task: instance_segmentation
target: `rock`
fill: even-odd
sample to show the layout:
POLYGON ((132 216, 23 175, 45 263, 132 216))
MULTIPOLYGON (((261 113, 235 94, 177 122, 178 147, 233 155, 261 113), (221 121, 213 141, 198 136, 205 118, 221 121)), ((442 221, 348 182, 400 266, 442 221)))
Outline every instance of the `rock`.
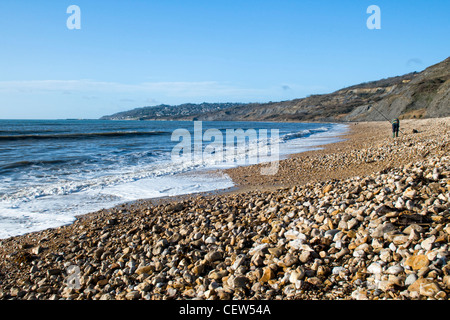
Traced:
POLYGON ((330 229, 332 230, 327 230, 324 235, 325 237, 329 237, 332 238, 339 232, 341 231, 338 229, 330 229))
POLYGON ((227 270, 223 270, 215 271, 217 270, 213 270, 208 274, 208 278, 218 281, 227 276, 228 275, 228 271, 227 270))
POLYGON ((45 248, 41 246, 37 246, 31 249, 31 251, 32 254, 38 255, 44 251, 45 249, 45 248))
POLYGON ((211 263, 222 259, 222 253, 218 251, 212 251, 208 253, 207 253, 205 257, 205 260, 211 263))
POLYGON ((274 248, 270 248, 268 249, 269 253, 275 257, 277 257, 277 258, 281 256, 284 250, 282 247, 278 247, 274 248))
POLYGON ((148 265, 149 266, 144 266, 140 267, 135 270, 135 273, 139 275, 144 274, 148 274, 152 272, 153 267, 148 265))
POLYGON ((342 248, 340 251, 335 254, 335 259, 338 260, 340 259, 350 252, 348 248, 342 248))
POLYGON ((61 274, 61 270, 56 268, 54 269, 48 269, 47 271, 47 275, 50 276, 57 275, 61 274))
POLYGON ((284 257, 283 262, 285 267, 290 267, 298 262, 298 258, 295 256, 289 253, 284 257))
POLYGON ((418 278, 416 274, 412 273, 410 274, 409 274, 405 280, 405 286, 409 286, 415 282, 418 278))
POLYGON ((249 282, 249 279, 247 277, 243 276, 238 276, 233 279, 233 288, 242 288, 246 287, 247 283, 249 282))
POLYGON ((134 290, 129 292, 125 295, 125 298, 128 300, 136 300, 140 298, 141 298, 141 293, 140 295, 139 291, 134 290))
POLYGON ((399 197, 396 202, 395 204, 395 208, 398 209, 404 209, 405 207, 405 202, 403 198, 401 197, 399 197))
POLYGON ((139 284, 136 287, 136 289, 140 292, 145 292, 143 293, 150 291, 152 287, 150 283, 146 282, 143 282, 139 284))
POLYGON ((260 244, 255 247, 254 247, 249 250, 249 254, 253 256, 254 255, 261 252, 265 252, 269 246, 267 243, 262 243, 264 244, 260 244))
POLYGON ((421 246, 424 250, 428 251, 432 249, 433 245, 436 240, 436 236, 433 235, 428 238, 424 240, 421 242, 421 246))
POLYGON ((368 272, 374 274, 381 274, 382 272, 382 266, 377 262, 373 262, 367 269, 368 272))
POLYGON ((333 275, 339 275, 340 273, 344 273, 346 272, 346 268, 339 266, 337 267, 333 267, 332 272, 333 275))
POLYGON ((397 228, 391 223, 385 223, 381 225, 380 225, 373 231, 372 236, 374 238, 380 238, 384 236, 384 234, 394 231, 397 228))
POLYGON ((359 288, 352 292, 351 297, 356 300, 368 300, 367 293, 365 290, 359 288))
POLYGON ((407 188, 403 194, 403 197, 410 199, 414 199, 416 197, 417 193, 417 191, 411 188, 407 188))
POLYGON ((169 286, 166 290, 168 297, 171 297, 172 298, 176 296, 177 292, 178 291, 174 288, 170 287, 169 286))
POLYGON ((206 244, 213 244, 217 242, 217 238, 212 236, 210 236, 206 238, 205 241, 206 244))
POLYGON ((243 264, 246 258, 246 255, 244 254, 240 254, 236 259, 232 265, 231 264, 231 269, 236 270, 243 264))
POLYGON ((347 222, 347 227, 348 229, 352 229, 357 225, 358 225, 359 222, 358 221, 356 218, 353 218, 348 221, 347 222))
POLYGON ((259 280, 260 282, 265 283, 274 278, 275 276, 275 274, 273 270, 269 267, 265 267, 263 270, 263 274, 261 278, 259 280))
POLYGON ((428 267, 429 263, 428 257, 425 255, 415 255, 408 257, 405 261, 405 265, 410 267, 414 270, 418 270, 424 268, 424 267, 428 267))
POLYGON ((305 275, 305 271, 302 267, 298 267, 298 268, 291 272, 289 277, 289 281, 293 284, 296 284, 298 280, 302 280, 303 279, 305 275))
POLYGON ((425 278, 420 278, 417 280, 412 284, 408 287, 408 291, 413 292, 417 292, 421 295, 429 297, 434 297, 437 293, 441 291, 441 290, 438 285, 434 282, 425 278))
POLYGON ((174 212, 172 213, 178 212, 184 209, 184 204, 182 203, 175 203, 177 204, 173 204, 166 207, 166 211, 169 212, 174 212))
POLYGON ((407 235, 395 235, 392 240, 393 244, 397 246, 404 244, 409 241, 409 236, 407 235))
POLYGON ((450 289, 450 275, 447 275, 443 277, 443 284, 446 289, 450 289))
POLYGON ((387 274, 397 275, 403 272, 404 271, 403 267, 402 267, 399 265, 392 265, 394 266, 390 266, 386 271, 387 274))
POLYGON ((299 260, 303 263, 307 263, 311 256, 311 251, 305 250, 303 251, 302 251, 299 257, 299 260))
POLYGON ((323 189, 323 193, 326 194, 330 192, 333 188, 333 185, 328 185, 323 189))
POLYGON ((100 260, 104 252, 105 251, 103 247, 101 247, 94 251, 94 252, 93 256, 95 260, 100 260))

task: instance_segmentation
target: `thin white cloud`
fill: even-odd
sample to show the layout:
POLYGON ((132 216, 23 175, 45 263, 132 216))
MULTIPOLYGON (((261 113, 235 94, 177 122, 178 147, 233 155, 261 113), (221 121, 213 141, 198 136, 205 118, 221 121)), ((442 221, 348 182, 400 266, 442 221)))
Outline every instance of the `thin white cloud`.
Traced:
POLYGON ((128 84, 113 82, 108 82, 89 80, 33 80, 29 81, 0 81, 0 92, 7 92, 11 93, 15 92, 26 93, 51 92, 93 92, 106 93, 110 92, 119 93, 144 93, 151 94, 155 93, 173 96, 191 97, 204 95, 208 96, 237 95, 249 95, 262 94, 264 91, 260 89, 242 88, 228 84, 213 81, 197 82, 148 82, 136 84, 128 84))

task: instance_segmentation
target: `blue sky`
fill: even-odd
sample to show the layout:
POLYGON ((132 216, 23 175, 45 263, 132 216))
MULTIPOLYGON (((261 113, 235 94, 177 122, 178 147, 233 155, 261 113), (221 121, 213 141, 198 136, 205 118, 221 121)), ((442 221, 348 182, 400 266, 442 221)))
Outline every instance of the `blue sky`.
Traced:
POLYGON ((116 112, 149 105, 212 102, 259 102, 288 100, 313 94, 328 93, 350 85, 422 70, 450 56, 450 1, 382 1, 376 0, 330 1, 271 1, 259 0, 223 1, 171 0, 89 1, 81 0, 61 1, 1 0, 0 8, 0 119, 26 119, 95 118, 116 112), (370 5, 377 5, 381 10, 381 30, 369 30, 365 24, 370 15, 366 11, 370 5), (81 30, 70 30, 65 23, 70 16, 66 11, 70 5, 78 5, 81 11, 81 30))

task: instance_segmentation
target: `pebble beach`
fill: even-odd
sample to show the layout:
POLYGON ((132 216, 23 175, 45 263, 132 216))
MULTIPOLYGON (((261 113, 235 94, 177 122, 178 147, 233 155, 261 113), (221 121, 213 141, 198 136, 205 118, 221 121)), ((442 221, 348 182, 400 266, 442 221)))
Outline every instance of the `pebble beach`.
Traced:
POLYGON ((393 139, 389 122, 349 123, 349 132, 343 137, 344 141, 324 146, 319 150, 292 155, 280 161, 277 175, 260 175, 261 164, 224 170, 237 187, 226 191, 153 200, 142 200, 81 216, 70 225, 0 240, 0 299, 49 300, 141 300, 191 299, 228 300, 232 299, 315 300, 448 300, 450 293, 450 117, 437 119, 401 120, 401 137, 393 139))

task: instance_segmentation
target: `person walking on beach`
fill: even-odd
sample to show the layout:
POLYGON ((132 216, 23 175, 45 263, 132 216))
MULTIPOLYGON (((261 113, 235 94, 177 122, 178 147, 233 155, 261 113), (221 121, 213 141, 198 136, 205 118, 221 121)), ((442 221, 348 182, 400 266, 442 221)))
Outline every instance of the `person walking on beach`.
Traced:
POLYGON ((400 122, 398 118, 397 118, 393 120, 392 123, 393 138, 398 137, 399 128, 400 126, 400 122))

